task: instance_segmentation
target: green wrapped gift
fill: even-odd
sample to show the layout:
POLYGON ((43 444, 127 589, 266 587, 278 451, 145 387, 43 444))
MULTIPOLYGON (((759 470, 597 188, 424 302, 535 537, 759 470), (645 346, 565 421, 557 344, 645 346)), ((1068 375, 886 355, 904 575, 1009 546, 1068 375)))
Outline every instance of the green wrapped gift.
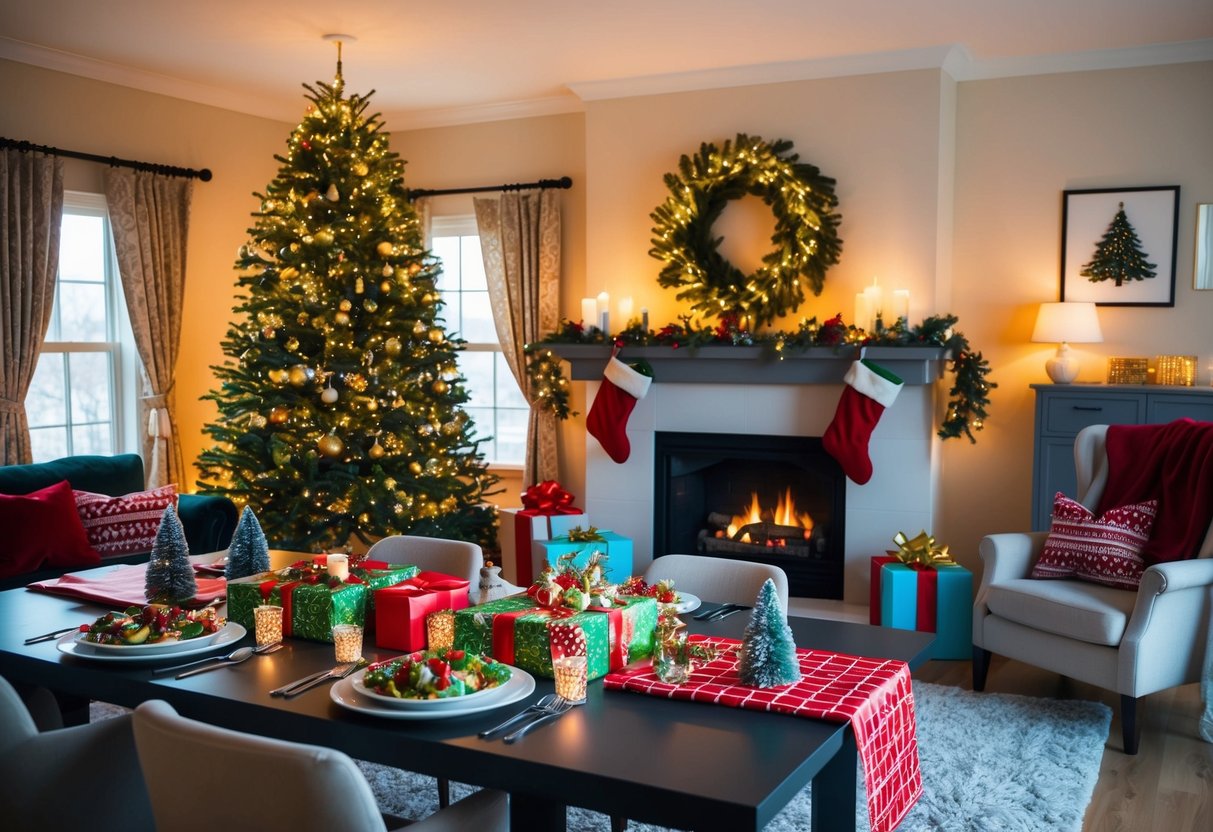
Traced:
POLYGON ((591 609, 571 615, 542 608, 529 596, 513 596, 455 612, 455 648, 485 654, 544 678, 553 678, 551 634, 550 625, 579 628, 584 634, 589 679, 599 678, 631 661, 652 656, 657 618, 657 604, 653 598, 629 598, 608 612, 591 609))
POLYGON ((228 618, 252 631, 254 627, 254 607, 264 604, 283 606, 283 636, 326 642, 332 642, 331 628, 339 624, 365 625, 372 621, 373 590, 395 585, 414 576, 418 571, 417 566, 367 562, 351 570, 352 581, 341 581, 327 575, 323 562, 301 561, 286 568, 228 582, 228 618))

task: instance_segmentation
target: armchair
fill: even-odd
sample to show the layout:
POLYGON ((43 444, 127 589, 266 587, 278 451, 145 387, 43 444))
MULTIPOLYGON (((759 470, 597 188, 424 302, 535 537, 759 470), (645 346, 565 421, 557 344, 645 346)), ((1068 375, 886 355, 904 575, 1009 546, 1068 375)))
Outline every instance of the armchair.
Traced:
MULTIPOLYGON (((984 569, 973 609, 973 689, 984 690, 991 654, 996 653, 1119 693, 1124 753, 1136 755, 1139 741, 1138 700, 1151 693, 1200 680, 1205 647, 1213 620, 1213 523, 1194 558, 1148 566, 1136 592, 1075 580, 1033 580, 1029 576, 1048 533, 998 534, 985 537, 979 547, 984 569)), ((1109 478, 1106 448, 1107 424, 1085 427, 1076 437, 1074 450, 1078 492, 1075 498, 1094 512, 1109 478)))

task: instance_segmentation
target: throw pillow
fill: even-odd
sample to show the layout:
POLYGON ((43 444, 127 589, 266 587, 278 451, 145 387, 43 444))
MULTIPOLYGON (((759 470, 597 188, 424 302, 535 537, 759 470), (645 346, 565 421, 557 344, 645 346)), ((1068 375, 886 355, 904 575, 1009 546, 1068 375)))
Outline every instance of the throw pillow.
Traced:
POLYGON ((0 528, 4 529, 4 542, 0 549, 0 579, 28 573, 43 567, 96 566, 100 561, 98 553, 91 548, 77 512, 70 484, 65 480, 26 495, 0 495, 0 528))
POLYGON ((83 491, 75 491, 75 505, 91 545, 103 557, 111 557, 149 552, 153 547, 164 510, 168 506, 177 507, 178 497, 175 485, 167 485, 156 489, 114 497, 83 491))
POLYGON ((1055 496, 1051 528, 1040 557, 1032 570, 1031 577, 1051 579, 1071 577, 1119 588, 1137 590, 1145 567, 1142 550, 1149 538, 1156 514, 1157 501, 1153 500, 1111 509, 1098 518, 1084 506, 1059 492, 1055 496))

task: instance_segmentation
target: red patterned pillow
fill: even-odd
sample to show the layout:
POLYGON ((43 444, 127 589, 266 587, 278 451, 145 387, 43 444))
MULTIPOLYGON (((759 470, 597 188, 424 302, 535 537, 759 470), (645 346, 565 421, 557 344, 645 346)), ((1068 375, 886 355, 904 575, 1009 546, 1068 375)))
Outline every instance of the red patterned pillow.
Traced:
POLYGON ((3 544, 0 548, 0 578, 12 577, 47 567, 95 566, 100 562, 97 553, 91 548, 74 507, 70 485, 66 480, 26 495, 0 495, 0 528, 5 529, 3 544))
POLYGON ((82 491, 74 491, 76 507, 92 547, 103 557, 143 553, 151 550, 155 541, 164 509, 169 506, 177 507, 178 497, 175 485, 167 485, 150 491, 138 492, 116 497, 82 491))
POLYGON ((1153 500, 1111 509, 1098 519, 1084 506, 1059 492, 1055 496, 1051 528, 1042 552, 1031 573, 1032 578, 1063 578, 1072 577, 1124 589, 1138 589, 1145 566, 1141 553, 1149 538, 1156 514, 1157 501, 1153 500))

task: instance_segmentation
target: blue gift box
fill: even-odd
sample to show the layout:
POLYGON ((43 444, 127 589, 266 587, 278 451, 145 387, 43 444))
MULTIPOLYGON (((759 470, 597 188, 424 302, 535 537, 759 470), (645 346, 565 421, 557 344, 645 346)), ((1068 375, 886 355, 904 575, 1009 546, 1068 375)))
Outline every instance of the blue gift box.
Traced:
POLYGON ((882 563, 879 570, 880 624, 896 628, 936 632, 936 637, 930 656, 935 659, 969 659, 972 654, 972 609, 973 581, 971 572, 958 564, 938 564, 927 567, 913 568, 899 561, 882 563), (919 607, 920 581, 927 582, 922 588, 926 610, 919 607), (934 621, 930 620, 929 609, 933 594, 935 610, 934 621), (934 572, 934 579, 924 576, 923 572, 934 572))
POLYGON ((598 534, 604 539, 597 541, 570 541, 566 535, 533 542, 533 558, 541 564, 544 560, 554 568, 559 568, 559 558, 569 553, 576 553, 572 564, 581 569, 585 566, 592 552, 605 552, 607 556, 605 566, 607 580, 612 583, 617 583, 632 575, 633 549, 631 540, 609 531, 598 530, 598 534))

